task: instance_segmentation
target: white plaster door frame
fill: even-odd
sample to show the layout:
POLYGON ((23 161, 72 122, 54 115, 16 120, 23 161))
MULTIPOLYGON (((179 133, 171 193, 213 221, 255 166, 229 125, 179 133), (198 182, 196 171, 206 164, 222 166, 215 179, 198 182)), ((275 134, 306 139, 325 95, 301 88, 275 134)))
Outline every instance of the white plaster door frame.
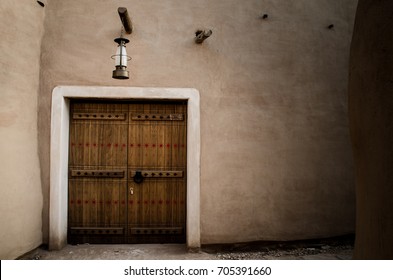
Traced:
POLYGON ((191 249, 200 247, 200 100, 199 93, 196 89, 188 88, 153 88, 131 87, 105 87, 83 86, 57 86, 52 92, 51 133, 50 162, 50 191, 49 222, 49 248, 52 250, 59 250, 67 244, 67 215, 68 211, 67 207, 68 189, 68 171, 69 115, 69 109, 70 99, 82 98, 87 99, 92 98, 96 99, 125 100, 187 100, 188 113, 187 124, 187 203, 186 226, 186 246, 191 249))

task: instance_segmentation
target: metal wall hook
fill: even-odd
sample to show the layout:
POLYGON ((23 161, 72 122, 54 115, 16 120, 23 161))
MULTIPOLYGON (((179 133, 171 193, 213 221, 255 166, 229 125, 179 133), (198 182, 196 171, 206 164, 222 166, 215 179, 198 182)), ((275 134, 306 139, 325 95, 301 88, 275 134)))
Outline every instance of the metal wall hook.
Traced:
POLYGON ((212 30, 197 30, 195 34, 196 35, 195 40, 196 43, 199 44, 200 44, 206 39, 212 35, 212 30))

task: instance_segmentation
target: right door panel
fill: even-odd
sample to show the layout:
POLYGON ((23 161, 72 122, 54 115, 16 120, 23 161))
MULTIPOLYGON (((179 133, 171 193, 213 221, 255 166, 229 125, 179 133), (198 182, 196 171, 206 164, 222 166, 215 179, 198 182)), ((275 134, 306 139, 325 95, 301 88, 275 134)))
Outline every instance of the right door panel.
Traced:
POLYGON ((129 112, 130 116, 128 134, 128 222, 127 243, 135 243, 176 242, 185 243, 186 197, 186 173, 187 108, 186 104, 135 103, 137 104, 129 104, 129 112), (142 183, 133 179, 139 175, 143 177, 142 183))

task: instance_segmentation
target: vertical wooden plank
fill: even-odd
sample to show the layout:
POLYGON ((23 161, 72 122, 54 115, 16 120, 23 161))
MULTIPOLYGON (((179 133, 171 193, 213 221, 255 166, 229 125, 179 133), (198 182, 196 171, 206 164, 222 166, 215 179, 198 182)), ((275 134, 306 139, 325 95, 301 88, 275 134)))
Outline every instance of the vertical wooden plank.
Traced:
POLYGON ((187 105, 184 104, 178 107, 178 112, 183 114, 184 117, 180 127, 179 135, 178 152, 178 157, 179 167, 181 167, 183 171, 183 178, 179 179, 177 185, 178 189, 179 201, 179 224, 182 224, 185 230, 186 218, 186 193, 187 171, 186 164, 187 158, 186 151, 187 151, 186 147, 187 141, 187 105))
MULTIPOLYGON (((119 226, 123 228, 124 228, 124 235, 126 234, 127 226, 127 206, 128 208, 127 201, 127 180, 125 177, 125 180, 122 180, 121 185, 119 191, 120 191, 119 202, 119 226)), ((124 239, 123 237, 123 241, 124 243, 124 239)))
MULTIPOLYGON (((152 188, 150 199, 151 203, 151 217, 152 215, 151 223, 156 226, 160 226, 161 224, 160 206, 159 202, 161 198, 159 179, 155 180, 151 180, 152 188)), ((151 146, 150 150, 151 164, 152 169, 156 169, 158 167, 157 162, 157 150, 158 138, 157 140, 159 121, 150 121, 150 134, 151 146)), ((159 114, 159 104, 151 104, 150 113, 159 114)))
POLYGON ((165 137, 166 131, 166 127, 160 123, 158 123, 156 128, 157 132, 157 150, 156 167, 163 170, 164 168, 165 170, 165 164, 166 144, 165 137))
MULTIPOLYGON (((161 120, 156 123, 156 127, 157 147, 156 160, 155 164, 158 170, 165 170, 165 162, 166 148, 167 142, 165 138, 166 133, 166 127, 161 120)), ((167 196, 167 189, 164 181, 161 179, 156 182, 157 195, 159 202, 158 206, 160 211, 157 211, 157 215, 159 215, 158 224, 163 227, 168 225, 167 218, 167 211, 168 205, 166 204, 167 196)), ((166 113, 165 105, 159 104, 156 109, 158 113, 166 113)))
POLYGON ((97 186, 96 192, 97 194, 97 216, 98 214, 97 221, 97 226, 99 226, 104 225, 105 221, 105 199, 104 188, 101 186, 97 186))
MULTIPOLYGON (((128 164, 131 168, 140 167, 142 162, 142 152, 143 150, 141 148, 143 144, 143 136, 141 133, 138 122, 132 121, 131 118, 129 123, 128 144, 128 164)), ((143 108, 138 104, 130 104, 130 114, 138 112, 144 109, 143 108)))
MULTIPOLYGON (((171 148, 172 146, 171 155, 171 161, 172 165, 171 167, 175 169, 181 166, 181 163, 179 159, 179 149, 178 151, 179 146, 180 134, 181 128, 183 121, 174 121, 170 123, 170 124, 172 128, 171 137, 171 148)), ((180 107, 179 105, 174 108, 173 112, 176 113, 178 112, 178 107, 180 107)))
POLYGON ((82 226, 83 224, 83 188, 84 182, 82 181, 75 180, 74 183, 75 183, 76 199, 76 217, 75 226, 82 226))
MULTIPOLYGON (((110 224, 112 227, 117 226, 120 224, 119 217, 119 203, 120 195, 119 188, 119 184, 117 183, 118 184, 114 184, 114 187, 111 189, 113 190, 112 197, 112 213, 111 222, 110 224)), ((114 181, 113 183, 115 183, 114 181)))
POLYGON ((94 205, 96 189, 95 189, 93 184, 88 184, 86 187, 88 196, 87 199, 87 203, 83 206, 85 207, 89 210, 87 212, 88 214, 88 224, 92 226, 96 226, 95 211, 94 205))
POLYGON ((157 213, 158 215, 157 208, 157 204, 156 200, 157 196, 157 179, 152 179, 150 181, 149 203, 150 209, 149 214, 150 216, 149 223, 152 227, 157 226, 158 222, 158 220, 157 213))
MULTIPOLYGON (((164 168, 166 169, 170 169, 172 164, 172 158, 171 154, 172 150, 172 142, 171 144, 172 136, 172 122, 170 121, 166 121, 164 122, 165 126, 165 136, 164 134, 165 147, 164 168)), ((172 113, 171 108, 172 106, 167 104, 166 106, 165 104, 165 112, 169 114, 172 113)))
POLYGON ((103 225, 104 227, 108 227, 111 225, 112 209, 112 196, 113 190, 110 186, 106 185, 108 186, 104 186, 103 190, 104 196, 104 218, 105 216, 103 225))
POLYGON ((134 192, 135 194, 134 209, 135 213, 133 213, 135 218, 136 219, 132 221, 133 227, 134 227, 142 223, 143 221, 143 193, 142 184, 135 184, 134 192))
POLYGON ((186 144, 187 146, 187 105, 183 105, 179 108, 181 108, 179 111, 184 114, 184 119, 182 123, 182 129, 181 129, 179 137, 180 137, 179 144, 179 163, 184 169, 186 166, 187 162, 187 158, 186 154, 187 150, 186 144))
POLYGON ((68 223, 69 225, 74 222, 76 217, 75 213, 76 213, 75 208, 76 202, 75 185, 71 182, 69 180, 68 195, 68 223))

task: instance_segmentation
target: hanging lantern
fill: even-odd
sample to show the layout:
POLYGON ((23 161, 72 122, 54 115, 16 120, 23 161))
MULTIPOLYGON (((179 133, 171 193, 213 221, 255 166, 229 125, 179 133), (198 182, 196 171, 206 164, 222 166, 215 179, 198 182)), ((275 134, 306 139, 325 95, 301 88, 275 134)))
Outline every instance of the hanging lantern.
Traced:
POLYGON ((131 58, 131 57, 127 55, 126 48, 126 44, 130 42, 127 38, 120 37, 113 40, 117 43, 118 43, 116 54, 111 57, 111 58, 115 60, 115 66, 116 68, 113 72, 112 78, 117 79, 129 79, 129 71, 127 71, 127 62, 132 59, 131 58))

